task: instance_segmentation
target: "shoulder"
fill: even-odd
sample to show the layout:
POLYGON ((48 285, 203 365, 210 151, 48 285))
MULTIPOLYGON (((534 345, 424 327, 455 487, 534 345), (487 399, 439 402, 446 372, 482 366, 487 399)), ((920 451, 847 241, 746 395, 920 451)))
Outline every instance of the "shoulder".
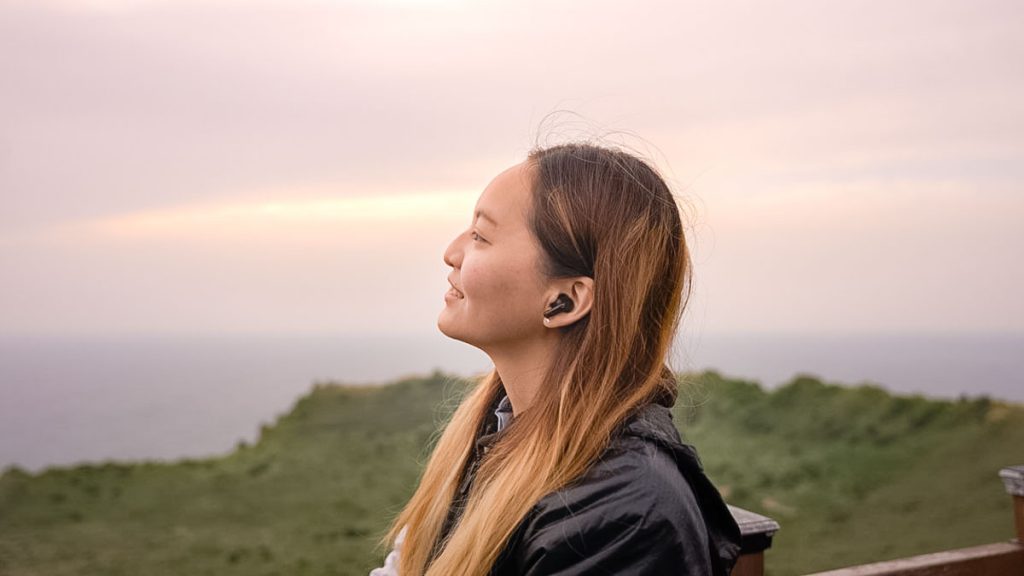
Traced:
POLYGON ((625 436, 614 440, 602 457, 576 482, 543 498, 536 509, 537 514, 551 513, 556 514, 570 510, 585 511, 597 505, 602 512, 615 512, 619 515, 641 519, 652 515, 675 516, 679 513, 693 512, 699 516, 699 509, 695 495, 670 453, 661 446, 647 439, 625 436))
POLYGON ((679 573, 708 574, 708 537, 695 494, 670 452, 649 438, 625 435, 615 438, 603 456, 577 481, 542 498, 525 518, 519 533, 516 562, 519 573, 535 574, 632 573, 636 574, 679 573), (695 568, 694 572, 680 571, 684 563, 695 568))

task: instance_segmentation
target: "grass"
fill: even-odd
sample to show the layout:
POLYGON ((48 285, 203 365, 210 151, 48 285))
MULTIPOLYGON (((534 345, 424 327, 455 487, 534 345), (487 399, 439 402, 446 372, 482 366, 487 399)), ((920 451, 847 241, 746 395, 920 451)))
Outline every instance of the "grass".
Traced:
MULTIPOLYGON (((13 467, 0 476, 0 575, 211 575, 364 575, 381 563, 386 550, 374 548, 386 525, 410 496, 439 429, 465 391, 465 381, 437 372, 374 388, 319 383, 271 426, 265 426, 256 444, 243 444, 222 457, 172 462, 107 463, 46 470, 32 475, 13 467)), ((773 517, 783 526, 766 556, 768 574, 782 576, 1008 539, 1013 535, 1012 510, 997 475, 999 468, 1024 462, 1024 407, 980 397, 948 401, 890 394, 875 386, 844 387, 801 376, 770 393, 757 384, 708 372, 685 375, 675 417, 685 439, 697 447, 707 471, 730 503, 773 517)))

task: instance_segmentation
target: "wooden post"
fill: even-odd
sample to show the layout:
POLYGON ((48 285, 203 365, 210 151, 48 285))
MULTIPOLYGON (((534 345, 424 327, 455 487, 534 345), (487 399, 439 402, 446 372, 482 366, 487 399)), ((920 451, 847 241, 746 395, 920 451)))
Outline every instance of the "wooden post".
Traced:
POLYGON ((771 546, 772 537, 779 529, 779 524, 773 519, 731 505, 727 505, 741 532, 741 554, 730 576, 764 576, 764 551, 771 546))
POLYGON ((1019 465, 1001 469, 999 474, 1003 481, 1007 493, 1012 495, 1016 530, 1016 539, 1018 543, 1024 545, 1024 465, 1019 465))

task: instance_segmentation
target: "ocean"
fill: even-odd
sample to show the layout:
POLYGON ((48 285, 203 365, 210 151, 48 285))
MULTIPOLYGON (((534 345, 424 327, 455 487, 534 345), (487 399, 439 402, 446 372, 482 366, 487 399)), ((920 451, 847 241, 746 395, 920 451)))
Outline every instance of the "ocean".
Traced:
MULTIPOLYGON (((374 386, 406 375, 427 374, 436 369, 465 376, 490 369, 489 357, 476 349, 438 334, 419 336, 288 336, 0 337, 0 470, 13 464, 34 472, 47 467, 108 461, 170 460, 218 455, 231 451, 239 441, 254 442, 261 425, 271 423, 317 382, 334 381, 374 386)), ((675 370, 714 368, 724 375, 757 381, 771 389, 799 374, 812 374, 828 382, 853 385, 869 381, 896 393, 916 393, 937 398, 985 395, 1024 404, 1024 334, 887 334, 863 335, 704 334, 683 336, 673 352, 672 365, 675 370)))

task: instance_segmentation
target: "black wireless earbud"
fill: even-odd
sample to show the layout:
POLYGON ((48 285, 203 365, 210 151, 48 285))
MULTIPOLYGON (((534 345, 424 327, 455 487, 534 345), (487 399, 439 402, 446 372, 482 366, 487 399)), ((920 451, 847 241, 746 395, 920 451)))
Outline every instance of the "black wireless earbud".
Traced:
POLYGON ((543 315, 545 318, 549 318, 561 312, 568 312, 572 310, 574 305, 572 300, 567 294, 561 293, 548 309, 544 311, 543 315))

